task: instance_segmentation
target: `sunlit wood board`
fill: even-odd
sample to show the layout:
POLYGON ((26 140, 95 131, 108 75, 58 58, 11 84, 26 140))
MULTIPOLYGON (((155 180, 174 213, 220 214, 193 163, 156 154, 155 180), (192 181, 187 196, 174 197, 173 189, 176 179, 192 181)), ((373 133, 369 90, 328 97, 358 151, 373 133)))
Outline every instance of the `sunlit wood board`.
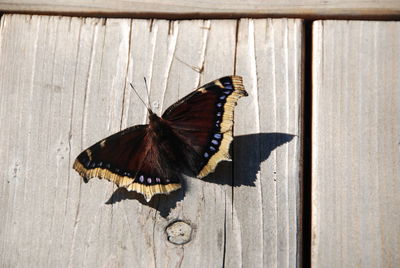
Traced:
POLYGON ((313 24, 313 96, 312 152, 312 267, 400 267, 400 194, 400 159, 399 148, 400 126, 400 22, 351 21, 318 21, 313 24))
POLYGON ((113 1, 101 0, 94 0, 90 1, 78 0, 69 1, 65 0, 16 0, 10 1, 0 0, 0 10, 10 13, 22 12, 32 14, 73 14, 83 16, 120 16, 150 18, 167 18, 171 19, 184 18, 231 18, 260 16, 267 17, 275 16, 318 17, 336 16, 347 17, 379 17, 398 16, 400 13, 400 2, 396 0, 356 0, 352 1, 340 0, 299 0, 295 1, 289 0, 258 0, 248 1, 232 0, 204 1, 170 0, 166 1, 134 0, 117 0, 113 1))
POLYGON ((1 18, 0 47, 0 140, 2 144, 0 152, 0 226, 0 266, 5 267, 27 266, 48 267, 296 267, 301 260, 300 162, 302 71, 302 22, 298 20, 198 20, 184 21, 74 18, 38 16, 6 15, 1 18), (225 75, 242 75, 249 96, 239 100, 235 115, 235 140, 232 146, 233 161, 221 163, 214 174, 204 180, 185 178, 183 189, 166 196, 156 196, 147 204, 141 195, 128 193, 105 180, 93 179, 86 185, 72 167, 75 157, 84 149, 103 138, 129 126, 146 123, 146 109, 128 85, 132 81, 140 96, 147 96, 143 78, 147 78, 152 109, 159 114, 176 101, 202 84, 225 75), (173 245, 167 239, 165 228, 176 220, 186 221, 192 229, 191 240, 185 245, 173 245))

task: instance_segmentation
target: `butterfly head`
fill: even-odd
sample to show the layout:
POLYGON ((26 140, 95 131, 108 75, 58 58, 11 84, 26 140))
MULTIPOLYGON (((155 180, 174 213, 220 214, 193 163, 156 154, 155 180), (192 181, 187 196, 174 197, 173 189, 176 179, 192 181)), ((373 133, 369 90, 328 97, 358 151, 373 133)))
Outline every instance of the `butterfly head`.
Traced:
POLYGON ((154 121, 158 119, 161 119, 156 115, 158 114, 156 114, 149 108, 147 108, 149 116, 148 114, 148 117, 150 122, 154 121))
POLYGON ((157 131, 160 127, 161 124, 162 126, 162 119, 155 113, 150 109, 148 109, 149 114, 148 119, 149 117, 149 128, 157 131))

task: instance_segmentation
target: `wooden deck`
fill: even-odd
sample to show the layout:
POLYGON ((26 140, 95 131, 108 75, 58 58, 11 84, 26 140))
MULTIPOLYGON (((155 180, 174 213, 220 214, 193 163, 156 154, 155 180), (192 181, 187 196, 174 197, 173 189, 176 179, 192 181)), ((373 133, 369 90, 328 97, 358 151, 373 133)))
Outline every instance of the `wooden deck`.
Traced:
POLYGON ((0 19, 0 129, 0 267, 261 267, 327 267, 400 267, 400 22, 318 20, 311 22, 286 18, 267 19, 259 17, 281 17, 318 18, 322 17, 399 18, 400 1, 297 1, 279 0, 273 5, 264 1, 242 4, 233 1, 215 3, 178 1, 161 3, 145 1, 108 2, 97 0, 88 6, 79 1, 68 2, 57 0, 50 3, 34 0, 5 3, 0 0, 0 10, 9 13, 32 13, 27 15, 6 14, 0 19), (223 76, 242 75, 249 97, 240 99, 235 111, 234 141, 231 147, 233 162, 222 162, 215 172, 204 179, 184 178, 183 189, 166 196, 157 196, 148 203, 140 195, 120 189, 108 181, 93 179, 86 185, 72 168, 73 161, 82 150, 103 138, 126 127, 146 123, 146 109, 128 85, 131 81, 142 96, 146 95, 143 77, 147 78, 152 109, 159 115, 170 105, 202 84, 223 76), (137 19, 141 18, 200 18, 195 20, 137 19), (80 17, 63 17, 54 14, 80 15, 80 17), (88 18, 93 16, 137 18, 88 18), (250 15, 255 19, 241 18, 250 15))
POLYGON ((399 150, 400 124, 400 22, 356 22, 320 21, 314 23, 313 95, 313 174, 312 230, 313 244, 312 259, 313 267, 397 267, 400 263, 400 155, 399 150))
POLYGON ((0 140, 3 144, 1 152, 2 203, 1 264, 8 267, 25 265, 60 267, 104 266, 169 267, 237 267, 297 266, 301 259, 300 167, 302 70, 301 65, 302 24, 300 20, 266 20, 183 21, 111 19, 85 19, 61 17, 6 15, 1 20, 1 129, 0 140), (127 85, 131 80, 144 95, 143 76, 148 78, 153 109, 158 113, 203 83, 228 74, 242 75, 249 97, 241 99, 236 110, 235 141, 232 147, 235 161, 222 163, 215 173, 204 180, 189 178, 184 182, 184 190, 155 199, 147 205, 142 197, 119 190, 107 181, 94 180, 86 185, 71 168, 74 159, 81 150, 102 138, 128 126, 145 122, 145 108, 127 85), (187 221, 193 230, 191 241, 182 247, 168 242, 165 229, 169 223, 178 220, 187 221))
POLYGON ((1 0, 0 5, 0 11, 11 13, 17 13, 62 15, 120 17, 182 19, 226 18, 261 17, 296 17, 312 19, 319 18, 367 18, 396 18, 400 13, 400 2, 396 0, 324 0, 254 0, 250 1, 234 0, 225 0, 211 1, 201 0, 197 1, 177 0, 158 1, 154 0, 93 0, 89 1, 76 0, 72 1, 60 0, 17 0, 9 1, 1 0))

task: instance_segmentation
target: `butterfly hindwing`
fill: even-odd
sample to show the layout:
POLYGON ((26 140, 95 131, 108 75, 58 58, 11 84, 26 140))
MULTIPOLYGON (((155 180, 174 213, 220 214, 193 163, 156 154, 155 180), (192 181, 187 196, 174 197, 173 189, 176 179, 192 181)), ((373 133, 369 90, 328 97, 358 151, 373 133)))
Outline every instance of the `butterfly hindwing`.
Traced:
POLYGON ((201 178, 214 171, 217 165, 220 161, 229 159, 229 147, 232 140, 233 117, 234 107, 240 97, 248 95, 244 89, 241 76, 227 76, 209 83, 199 88, 173 105, 165 111, 162 118, 170 122, 174 131, 182 140, 186 144, 193 150, 186 157, 190 162, 191 169, 196 171, 196 176, 201 178))
POLYGON ((143 194, 146 200, 150 200, 153 195, 161 193, 168 193, 180 188, 179 171, 169 168, 170 162, 175 161, 173 158, 174 154, 169 153, 172 149, 164 146, 161 148, 154 141, 150 133, 148 125, 138 125, 124 130, 98 142, 81 153, 76 159, 73 167, 86 181, 91 178, 96 177, 106 179, 113 182, 120 187, 143 194))

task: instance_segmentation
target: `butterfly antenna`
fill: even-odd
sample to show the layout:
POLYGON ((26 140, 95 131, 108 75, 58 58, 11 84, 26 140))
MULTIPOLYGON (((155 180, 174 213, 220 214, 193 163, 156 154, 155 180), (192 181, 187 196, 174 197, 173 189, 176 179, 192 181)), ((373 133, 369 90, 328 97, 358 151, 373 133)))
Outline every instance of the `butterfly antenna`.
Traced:
POLYGON ((131 82, 130 85, 133 90, 144 105, 149 111, 150 109, 150 107, 145 103, 136 90, 132 84, 131 82))

